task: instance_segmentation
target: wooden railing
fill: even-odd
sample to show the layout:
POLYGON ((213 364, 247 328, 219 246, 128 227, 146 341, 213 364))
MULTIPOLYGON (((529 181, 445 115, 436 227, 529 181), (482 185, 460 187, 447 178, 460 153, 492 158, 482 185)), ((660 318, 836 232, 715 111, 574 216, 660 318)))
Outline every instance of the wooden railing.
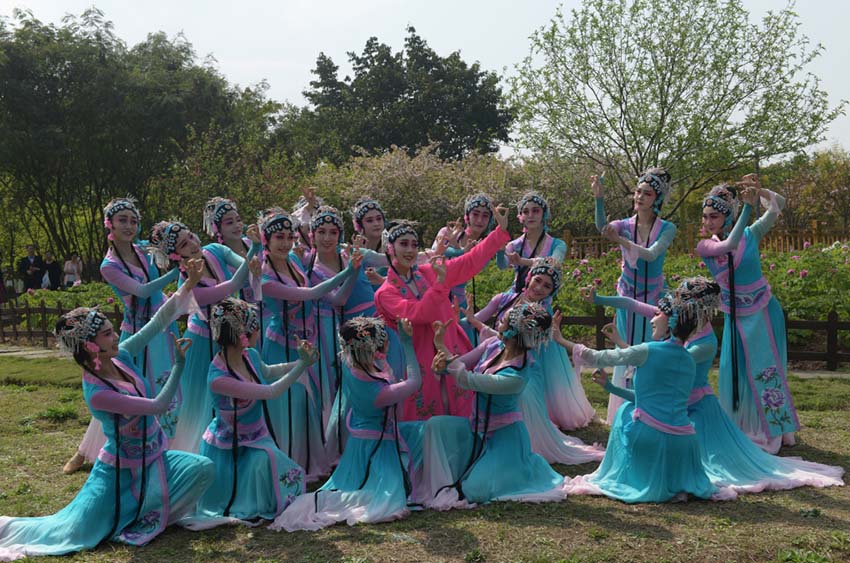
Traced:
MULTIPOLYGON (((45 348, 54 345, 55 339, 52 332, 53 326, 49 320, 54 320, 69 310, 59 302, 55 308, 46 307, 43 301, 37 306, 15 307, 10 303, 0 308, 0 343, 9 339, 19 343, 23 339, 33 346, 39 345, 45 348)), ((786 319, 786 329, 801 329, 825 332, 826 349, 821 351, 803 350, 788 347, 788 360, 824 362, 828 370, 835 371, 840 363, 850 363, 850 352, 839 348, 838 331, 850 331, 850 321, 840 321, 836 312, 832 311, 828 315, 826 320, 804 320, 786 319)), ((595 345, 597 349, 606 348, 606 343, 601 331, 605 324, 612 322, 612 318, 606 316, 604 307, 596 305, 593 316, 565 316, 561 322, 565 325, 594 327, 595 332, 595 345)), ((116 327, 120 326, 123 315, 116 304, 112 311, 101 309, 116 327)), ((722 336, 723 317, 719 316, 714 319, 713 324, 719 340, 722 336)))
MULTIPOLYGON (((53 333, 55 322, 61 315, 81 305, 77 304, 69 308, 65 308, 62 302, 58 302, 56 307, 47 307, 43 299, 38 306, 16 306, 10 301, 0 308, 0 342, 4 342, 8 339, 18 342, 23 339, 28 341, 30 345, 34 346, 38 344, 47 349, 56 342, 53 333)), ((104 307, 99 308, 101 312, 106 315, 116 328, 122 323, 123 315, 118 305, 114 305, 111 311, 104 307)))

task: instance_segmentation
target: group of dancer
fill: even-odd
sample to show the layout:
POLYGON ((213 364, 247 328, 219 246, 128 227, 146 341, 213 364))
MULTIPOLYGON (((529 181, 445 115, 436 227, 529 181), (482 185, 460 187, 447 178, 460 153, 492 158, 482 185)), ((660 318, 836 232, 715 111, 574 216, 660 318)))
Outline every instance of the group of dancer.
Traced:
POLYGON ((56 337, 83 370, 83 392, 93 418, 77 452, 64 468, 69 473, 92 460, 90 476, 74 500, 57 514, 36 518, 0 517, 0 560, 75 552, 109 540, 143 546, 172 523, 197 531, 228 523, 269 524, 273 530, 316 530, 342 521, 350 524, 396 520, 413 510, 467 508, 494 501, 557 502, 572 494, 600 494, 629 503, 698 499, 729 500, 744 492, 842 484, 843 469, 775 455, 782 445, 792 445, 799 424, 787 384, 784 317, 761 271, 758 244, 780 214, 784 199, 760 187, 756 175, 713 188, 703 201, 703 225, 710 235, 696 247, 714 278, 689 278, 673 289, 665 283, 662 264, 677 227, 659 216, 672 182, 665 170, 652 167, 636 181, 633 217, 607 222, 602 178, 591 178, 598 230, 622 249, 622 272, 615 297, 582 291, 588 301, 616 308, 616 328, 605 332, 616 348, 598 351, 564 339, 554 303, 568 246, 549 232, 550 206, 542 195, 527 192, 516 205, 523 235, 511 240, 506 209, 480 193, 466 199, 463 218, 442 228, 430 249, 424 251, 414 222, 389 220, 379 201, 363 197, 351 210, 355 234, 347 245, 343 214, 307 192, 291 213, 277 207, 265 210, 247 230, 234 200, 214 197, 203 211, 204 230, 215 241, 206 245, 182 222, 155 223, 146 244, 139 241, 141 214, 133 199, 114 199, 103 210, 110 245, 100 270, 125 306, 119 330, 96 308, 78 308, 59 318, 56 337), (592 380, 609 392, 607 449, 566 434, 596 419, 578 377, 586 364, 596 368, 592 380), (515 273, 511 286, 478 309, 474 278, 492 262, 515 273), (725 314, 717 397, 707 379, 719 346, 710 323, 718 307, 725 314), (549 465, 599 462, 591 474, 565 478, 549 465), (749 220, 760 197, 767 211, 750 226, 749 220), (186 333, 179 337, 175 319, 188 314, 186 333), (176 280, 179 289, 166 299, 163 290, 176 280), (323 479, 325 484, 308 494, 306 484, 323 479))

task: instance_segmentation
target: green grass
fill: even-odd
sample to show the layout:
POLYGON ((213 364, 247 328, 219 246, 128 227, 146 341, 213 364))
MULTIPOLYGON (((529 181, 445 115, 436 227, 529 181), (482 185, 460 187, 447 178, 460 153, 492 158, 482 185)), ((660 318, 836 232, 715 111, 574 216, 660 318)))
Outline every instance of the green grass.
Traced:
MULTIPOLYGON (((111 543, 61 560, 89 561, 306 562, 341 561, 349 562, 418 561, 553 563, 651 561, 833 562, 850 561, 850 490, 843 488, 801 489, 744 496, 729 504, 696 501, 680 504, 630 506, 604 498, 575 496, 562 503, 537 505, 496 503, 473 510, 442 513, 423 511, 395 523, 351 527, 340 525, 315 533, 276 533, 263 528, 227 527, 198 533, 172 528, 147 546, 139 549, 111 543)), ((79 370, 66 360, 21 359, 2 357, 0 361, 0 490, 0 514, 22 516, 51 514, 70 502, 87 477, 86 470, 68 477, 61 474, 61 467, 77 446, 89 419, 79 388, 79 370)), ((792 392, 797 399, 804 428, 798 436, 799 445, 782 453, 850 468, 850 380, 790 378, 792 392)), ((575 433, 587 441, 607 441, 607 429, 597 424, 575 433)), ((607 397, 595 385, 587 384, 588 397, 602 415, 607 397)), ((570 476, 592 471, 595 464, 555 467, 570 476)))

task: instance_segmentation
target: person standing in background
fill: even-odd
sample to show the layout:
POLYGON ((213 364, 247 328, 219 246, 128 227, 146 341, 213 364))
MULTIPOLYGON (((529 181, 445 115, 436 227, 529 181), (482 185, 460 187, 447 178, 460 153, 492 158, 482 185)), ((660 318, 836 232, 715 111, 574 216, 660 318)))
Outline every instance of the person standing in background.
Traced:
POLYGON ((44 264, 41 257, 35 254, 35 245, 31 244, 26 247, 27 255, 18 262, 17 271, 24 283, 24 290, 33 289, 39 289, 41 286, 41 282, 44 271, 44 264))

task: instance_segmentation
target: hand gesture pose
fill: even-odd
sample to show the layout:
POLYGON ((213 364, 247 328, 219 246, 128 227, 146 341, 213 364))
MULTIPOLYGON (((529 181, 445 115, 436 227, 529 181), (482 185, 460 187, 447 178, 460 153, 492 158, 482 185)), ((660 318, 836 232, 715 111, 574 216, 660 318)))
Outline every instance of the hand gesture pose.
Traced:
POLYGON ((507 231, 508 227, 508 208, 501 205, 497 205, 494 210, 494 217, 496 224, 504 230, 507 231))
POLYGON ((431 324, 434 331, 434 335, 433 342, 436 350, 445 352, 447 357, 451 354, 445 343, 445 333, 448 326, 449 326, 456 321, 452 318, 445 322, 439 321, 435 321, 431 324))
POLYGON ((438 255, 429 258, 429 262, 431 266, 433 271, 436 275, 437 279, 437 283, 441 283, 445 281, 446 272, 446 268, 445 257, 438 255))
POLYGON ((604 388, 606 387, 609 381, 608 374, 602 369, 596 369, 592 374, 592 381, 598 385, 604 388))
POLYGON ((297 350, 299 359, 309 366, 315 363, 318 359, 318 353, 314 346, 308 340, 299 340, 297 350))
POLYGON ((595 175, 591 175, 591 190, 594 198, 602 198, 604 195, 604 172, 601 176, 595 175))
POLYGON ((172 333, 173 346, 175 353, 175 362, 181 363, 185 361, 185 356, 187 351, 191 347, 192 343, 191 339, 187 338, 178 338, 172 333))
POLYGON ((255 223, 247 227, 246 236, 254 243, 260 243, 261 240, 258 226, 255 223))
POLYGON ((188 290, 190 290, 197 286, 202 276, 204 268, 204 263, 203 259, 183 259, 181 263, 182 268, 185 272, 187 278, 185 284, 188 290))

